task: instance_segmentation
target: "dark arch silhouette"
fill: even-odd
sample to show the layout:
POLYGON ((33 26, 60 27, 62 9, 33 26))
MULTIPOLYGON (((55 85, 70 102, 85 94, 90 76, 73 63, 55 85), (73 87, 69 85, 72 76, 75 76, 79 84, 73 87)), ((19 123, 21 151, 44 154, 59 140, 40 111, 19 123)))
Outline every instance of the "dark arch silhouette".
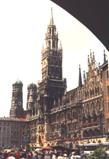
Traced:
POLYGON ((50 1, 54 2, 71 14, 73 16, 76 18, 88 28, 103 44, 107 49, 108 51, 109 49, 109 0, 52 0, 50 1))

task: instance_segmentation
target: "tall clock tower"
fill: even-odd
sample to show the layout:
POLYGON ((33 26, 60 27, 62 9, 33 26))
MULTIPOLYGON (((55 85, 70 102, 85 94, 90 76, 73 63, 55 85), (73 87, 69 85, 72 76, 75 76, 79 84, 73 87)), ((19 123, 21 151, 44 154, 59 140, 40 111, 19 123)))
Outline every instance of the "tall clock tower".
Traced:
POLYGON ((49 24, 47 28, 47 31, 45 35, 45 41, 44 46, 41 53, 42 53, 41 66, 42 64, 42 80, 39 84, 39 91, 44 98, 44 102, 47 103, 45 107, 45 111, 48 111, 58 103, 58 101, 61 101, 62 97, 63 96, 66 89, 66 79, 63 79, 62 74, 62 56, 63 52, 62 48, 61 43, 59 40, 57 31, 56 26, 54 23, 52 8, 51 10, 51 16, 49 24))

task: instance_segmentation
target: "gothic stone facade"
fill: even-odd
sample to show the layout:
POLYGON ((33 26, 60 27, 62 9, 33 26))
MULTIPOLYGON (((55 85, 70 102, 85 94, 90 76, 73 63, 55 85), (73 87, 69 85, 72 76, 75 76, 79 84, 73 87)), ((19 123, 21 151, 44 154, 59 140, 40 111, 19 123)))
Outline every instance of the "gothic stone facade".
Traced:
POLYGON ((28 87, 27 98, 27 102, 26 111, 23 110, 22 101, 22 84, 18 82, 13 85, 12 103, 10 113, 10 117, 14 117, 20 118, 25 117, 27 122, 28 142, 32 146, 43 146, 48 143, 54 145, 54 144, 67 143, 71 142, 76 143, 85 139, 96 139, 103 136, 109 129, 109 111, 106 109, 109 109, 109 78, 107 78, 108 63, 104 54, 104 63, 100 66, 96 66, 95 54, 92 51, 88 57, 88 71, 83 73, 83 83, 82 80, 81 69, 79 65, 79 82, 78 87, 67 92, 66 89, 66 79, 63 78, 62 71, 62 63, 63 51, 54 22, 53 16, 51 11, 50 23, 47 28, 47 32, 45 35, 45 41, 44 46, 42 49, 42 57, 41 61, 42 67, 42 79, 37 85, 32 83, 28 87))

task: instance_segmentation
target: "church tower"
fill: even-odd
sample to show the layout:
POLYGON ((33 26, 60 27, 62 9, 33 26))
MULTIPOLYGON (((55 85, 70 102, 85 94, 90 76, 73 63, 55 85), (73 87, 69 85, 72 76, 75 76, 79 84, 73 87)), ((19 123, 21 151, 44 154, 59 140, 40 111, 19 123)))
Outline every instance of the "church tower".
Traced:
POLYGON ((61 43, 59 40, 58 35, 56 28, 56 25, 54 24, 53 13, 51 8, 51 16, 49 24, 47 28, 47 31, 45 35, 45 41, 44 46, 42 50, 42 57, 41 61, 42 69, 42 80, 39 84, 39 91, 44 98, 46 94, 46 98, 44 101, 46 100, 47 105, 47 107, 50 106, 46 110, 53 107, 55 102, 56 104, 60 98, 60 101, 65 92, 66 88, 66 79, 63 79, 62 72, 62 58, 63 52, 62 48, 61 43), (47 101, 47 100, 49 100, 49 104, 47 101))
POLYGON ((21 81, 17 81, 11 86, 13 87, 12 94, 11 106, 10 113, 10 117, 18 117, 18 118, 23 116, 24 115, 23 102, 23 96, 22 89, 23 85, 21 81))
POLYGON ((27 103, 26 110, 30 112, 30 114, 34 116, 36 113, 36 108, 37 94, 37 88, 36 84, 32 83, 30 84, 29 85, 27 89, 27 103))

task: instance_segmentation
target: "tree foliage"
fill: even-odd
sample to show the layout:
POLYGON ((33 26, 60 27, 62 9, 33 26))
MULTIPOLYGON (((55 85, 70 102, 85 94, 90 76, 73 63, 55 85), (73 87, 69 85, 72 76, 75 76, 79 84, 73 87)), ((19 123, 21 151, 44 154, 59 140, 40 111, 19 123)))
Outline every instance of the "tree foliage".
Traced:
POLYGON ((87 159, 109 159, 109 158, 106 153, 105 149, 101 148, 97 148, 93 153, 86 157, 84 158, 87 159))

